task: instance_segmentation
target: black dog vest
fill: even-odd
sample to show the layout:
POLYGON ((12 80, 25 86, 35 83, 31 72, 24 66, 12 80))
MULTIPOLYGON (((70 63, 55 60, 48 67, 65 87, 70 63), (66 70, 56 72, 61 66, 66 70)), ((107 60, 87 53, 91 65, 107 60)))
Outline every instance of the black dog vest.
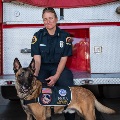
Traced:
POLYGON ((38 99, 38 101, 41 105, 48 106, 65 106, 69 104, 71 100, 71 91, 69 87, 58 87, 55 86, 51 88, 49 87, 43 87, 41 91, 40 95, 38 99))

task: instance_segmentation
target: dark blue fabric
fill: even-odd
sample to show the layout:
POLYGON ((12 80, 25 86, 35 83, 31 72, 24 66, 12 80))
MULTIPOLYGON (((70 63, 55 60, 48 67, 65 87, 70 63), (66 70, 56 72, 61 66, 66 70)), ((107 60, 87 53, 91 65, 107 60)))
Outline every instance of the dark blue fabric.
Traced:
MULTIPOLYGON (((42 64, 41 67, 38 77, 38 79, 42 82, 46 82, 45 79, 51 76, 55 75, 57 68, 58 65, 57 64, 53 64, 47 63, 49 64, 42 64)), ((56 86, 70 86, 68 87, 73 86, 73 75, 71 71, 69 69, 65 68, 62 72, 60 76, 55 85, 56 86)))
POLYGON ((69 87, 60 87, 56 86, 58 87, 53 87, 51 88, 47 87, 43 87, 44 90, 42 90, 40 95, 39 98, 39 103, 42 105, 49 105, 53 106, 58 105, 56 106, 63 105, 68 105, 70 103, 71 99, 71 92, 69 87), (51 89, 51 93, 50 91, 51 89), (48 89, 50 90, 47 90, 48 89))
POLYGON ((59 62, 61 58, 62 57, 67 56, 71 56, 72 54, 72 43, 68 44, 66 44, 66 38, 69 37, 69 34, 66 32, 57 27, 56 31, 54 35, 49 35, 46 29, 45 28, 40 30, 39 31, 35 33, 34 37, 36 38, 36 42, 31 44, 31 56, 33 57, 35 55, 41 55, 42 63, 59 63, 59 62))

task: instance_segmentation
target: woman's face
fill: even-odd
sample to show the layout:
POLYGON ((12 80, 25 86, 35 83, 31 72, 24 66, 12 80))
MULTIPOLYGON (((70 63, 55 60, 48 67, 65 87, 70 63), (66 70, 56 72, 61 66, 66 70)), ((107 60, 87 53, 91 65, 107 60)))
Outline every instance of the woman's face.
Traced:
POLYGON ((44 25, 46 28, 46 29, 50 30, 56 28, 56 24, 58 20, 55 16, 54 13, 50 12, 45 12, 43 15, 43 19, 44 25))

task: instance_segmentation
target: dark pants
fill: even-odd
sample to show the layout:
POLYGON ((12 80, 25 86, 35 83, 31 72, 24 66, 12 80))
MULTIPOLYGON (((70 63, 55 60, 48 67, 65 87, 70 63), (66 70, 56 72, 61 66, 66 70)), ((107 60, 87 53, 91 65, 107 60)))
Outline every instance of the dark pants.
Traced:
MULTIPOLYGON (((57 70, 58 65, 56 64, 42 64, 40 70, 38 78, 41 82, 45 83, 46 82, 45 79, 51 76, 55 75, 55 74, 57 70)), ((73 86, 73 75, 71 71, 67 68, 65 68, 62 72, 60 76, 55 85, 56 86, 70 86, 68 87, 73 86)), ((68 113, 67 113, 63 116, 65 116, 65 120, 75 120, 75 113, 70 114, 68 113)))
MULTIPOLYGON (((45 79, 51 76, 55 75, 55 74, 57 70, 58 65, 56 64, 42 64, 41 67, 38 78, 41 82, 46 82, 45 79)), ((65 68, 62 72, 60 76, 55 85, 56 86, 73 86, 73 75, 71 71, 67 68, 65 68)))

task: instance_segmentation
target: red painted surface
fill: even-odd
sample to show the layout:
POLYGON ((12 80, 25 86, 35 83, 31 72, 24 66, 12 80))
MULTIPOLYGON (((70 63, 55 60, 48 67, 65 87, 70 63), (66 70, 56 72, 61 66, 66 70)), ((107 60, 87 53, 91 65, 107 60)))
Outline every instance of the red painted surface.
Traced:
MULTIPOLYGON (((101 22, 97 22, 95 23, 60 23, 57 25, 61 27, 59 28, 66 29, 78 29, 89 28, 93 26, 107 26, 105 25, 111 26, 115 25, 116 26, 120 26, 120 22, 105 22, 99 23, 101 22)), ((14 28, 29 27, 44 27, 43 24, 3 24, 3 28, 14 28)))
POLYGON ((35 6, 46 7, 61 8, 68 8, 83 7, 92 6, 104 4, 111 2, 117 1, 115 0, 72 0, 74 1, 70 0, 5 0, 3 1, 9 2, 14 1, 23 3, 33 5, 35 6))
POLYGON ((2 23, 2 0, 0 0, 0 23, 2 23))
POLYGON ((73 41, 73 47, 72 45, 73 50, 73 54, 72 56, 68 58, 67 65, 67 67, 73 70, 82 71, 88 71, 89 73, 90 69, 90 57, 89 59, 90 53, 90 44, 89 35, 89 31, 88 27, 87 29, 82 28, 84 29, 69 29, 65 31, 67 31, 71 34, 73 41))

